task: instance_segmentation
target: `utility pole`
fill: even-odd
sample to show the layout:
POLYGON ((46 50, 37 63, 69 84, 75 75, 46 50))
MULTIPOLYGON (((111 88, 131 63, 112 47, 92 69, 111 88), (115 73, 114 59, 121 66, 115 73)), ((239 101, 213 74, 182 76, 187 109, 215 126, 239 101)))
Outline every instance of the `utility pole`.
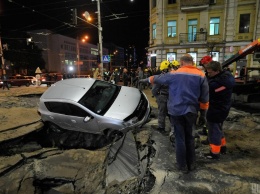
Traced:
POLYGON ((97 4, 98 20, 98 29, 99 43, 98 48, 100 59, 100 66, 101 68, 100 73, 103 80, 103 53, 102 38, 102 34, 101 19, 100 4, 100 0, 97 0, 97 4))

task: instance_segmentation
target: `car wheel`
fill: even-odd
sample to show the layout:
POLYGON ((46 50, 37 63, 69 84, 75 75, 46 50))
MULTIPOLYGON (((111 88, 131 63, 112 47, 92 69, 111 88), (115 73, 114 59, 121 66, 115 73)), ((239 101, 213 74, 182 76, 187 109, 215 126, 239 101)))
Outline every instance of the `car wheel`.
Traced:
POLYGON ((8 84, 8 87, 11 88, 13 86, 10 84, 8 84))
POLYGON ((30 83, 26 83, 26 87, 29 87, 30 85, 30 83))
POLYGON ((121 132, 117 130, 108 130, 105 135, 107 139, 107 140, 111 140, 115 141, 121 138, 121 136, 122 138, 124 134, 121 132))

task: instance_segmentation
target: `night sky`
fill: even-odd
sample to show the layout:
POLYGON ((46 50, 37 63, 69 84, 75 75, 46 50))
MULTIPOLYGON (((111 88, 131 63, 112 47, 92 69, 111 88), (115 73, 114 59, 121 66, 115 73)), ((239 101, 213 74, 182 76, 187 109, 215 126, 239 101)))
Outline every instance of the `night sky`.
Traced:
MULTIPOLYGON (((2 38, 5 33, 13 31, 25 31, 43 29, 48 29, 56 33, 68 36, 74 38, 78 36, 88 35, 90 44, 98 44, 98 32, 97 28, 79 19, 77 21, 77 25, 72 25, 72 9, 77 8, 77 16, 83 19, 85 18, 81 15, 86 11, 88 11, 93 19, 92 24, 97 25, 97 2, 90 0, 69 0, 65 1, 59 0, 3 0, 0 2, 1 34, 2 38)), ((135 46, 139 55, 145 55, 145 49, 148 45, 149 35, 149 1, 147 0, 126 0, 100 0, 101 18, 101 24, 103 29, 102 34, 104 43, 108 43, 112 42, 121 47, 135 46)))

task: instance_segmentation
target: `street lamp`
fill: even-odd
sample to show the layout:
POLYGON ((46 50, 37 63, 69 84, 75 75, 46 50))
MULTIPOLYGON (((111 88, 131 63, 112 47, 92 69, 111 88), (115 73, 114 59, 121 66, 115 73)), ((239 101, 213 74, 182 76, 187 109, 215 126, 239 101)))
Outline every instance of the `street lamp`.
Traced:
POLYGON ((85 43, 88 39, 88 36, 83 36, 85 37, 80 40, 85 43))

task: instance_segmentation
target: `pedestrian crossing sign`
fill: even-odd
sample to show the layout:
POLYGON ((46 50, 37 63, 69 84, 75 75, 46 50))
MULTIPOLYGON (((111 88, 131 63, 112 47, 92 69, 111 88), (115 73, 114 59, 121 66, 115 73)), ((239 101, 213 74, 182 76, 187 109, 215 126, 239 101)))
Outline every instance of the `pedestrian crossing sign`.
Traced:
POLYGON ((106 63, 110 62, 110 56, 108 55, 104 55, 103 58, 103 62, 105 63, 108 62, 106 63))

